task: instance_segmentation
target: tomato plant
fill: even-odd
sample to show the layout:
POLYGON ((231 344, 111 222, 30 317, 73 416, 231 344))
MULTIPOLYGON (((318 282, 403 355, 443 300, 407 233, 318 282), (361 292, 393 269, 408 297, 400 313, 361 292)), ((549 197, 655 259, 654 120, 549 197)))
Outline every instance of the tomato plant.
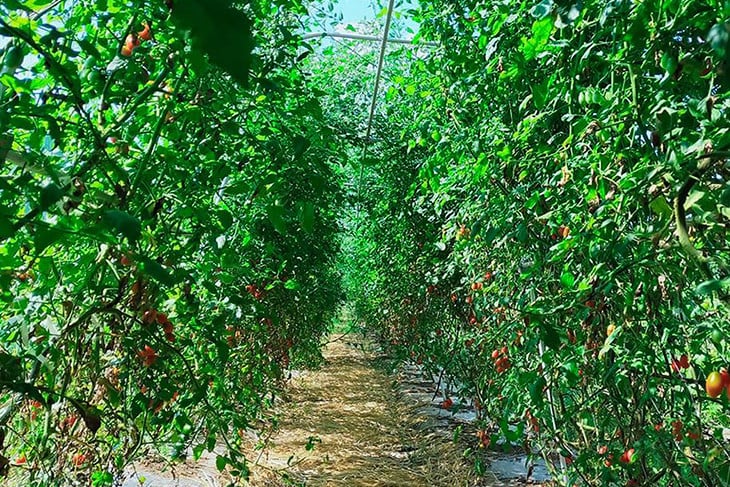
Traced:
POLYGON ((15 458, 22 485, 110 485, 126 466, 147 453, 149 445, 165 445, 173 458, 226 445, 217 465, 240 478, 247 476, 246 459, 240 449, 240 433, 265 416, 290 367, 318 364, 321 359, 319 346, 341 297, 334 262, 338 246, 336 211, 341 186, 332 159, 337 142, 295 60, 299 43, 290 33, 304 9, 299 2, 284 1, 233 7, 229 2, 185 0, 170 2, 104 0, 100 2, 4 2, 0 8, 0 128, 2 175, 0 222, 0 320, 0 466, 15 458), (245 291, 251 282, 261 291, 255 299, 245 291))
POLYGON ((706 377, 728 363, 728 217, 728 72, 719 68, 728 54, 727 7, 704 1, 650 3, 602 2, 422 1, 419 16, 423 35, 439 40, 441 49, 413 54, 393 77, 380 123, 390 131, 370 152, 378 168, 366 170, 357 236, 351 239, 345 283, 356 319, 379 334, 385 347, 404 360, 419 360, 426 370, 452 377, 460 396, 479 404, 480 430, 544 454, 557 482, 571 485, 672 485, 680 478, 683 485, 730 485, 730 456, 726 446, 728 402, 714 373, 710 397, 705 390, 706 377))

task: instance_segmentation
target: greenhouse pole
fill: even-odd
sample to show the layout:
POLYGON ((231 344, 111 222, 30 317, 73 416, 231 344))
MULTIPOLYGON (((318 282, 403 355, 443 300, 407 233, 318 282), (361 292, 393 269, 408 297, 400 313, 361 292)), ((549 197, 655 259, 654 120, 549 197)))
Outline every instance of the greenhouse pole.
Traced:
MULTIPOLYGON (((320 32, 316 33, 305 34, 302 38, 303 40, 307 40, 326 37, 338 38, 354 40, 358 40, 382 42, 384 41, 384 37, 365 35, 352 33, 332 32, 320 32)), ((385 40, 386 43, 395 43, 412 45, 436 47, 439 45, 435 42, 418 42, 411 39, 394 39, 390 38, 385 40)))

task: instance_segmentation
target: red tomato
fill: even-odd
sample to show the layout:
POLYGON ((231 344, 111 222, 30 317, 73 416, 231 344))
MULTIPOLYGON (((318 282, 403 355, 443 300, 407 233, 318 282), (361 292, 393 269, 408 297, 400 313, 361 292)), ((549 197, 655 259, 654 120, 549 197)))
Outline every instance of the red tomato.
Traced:
POLYGON ((684 354, 680 357, 679 364, 680 366, 685 369, 689 368, 689 360, 687 355, 685 354, 684 354))
POLYGON ((139 351, 137 355, 138 355, 142 362, 145 367, 149 367, 153 365, 158 357, 155 350, 148 345, 145 345, 143 350, 139 351))
POLYGON ((672 373, 673 372, 679 372, 679 371, 681 367, 679 361, 675 359, 672 359, 671 366, 672 373))
POLYGON ((157 312, 153 309, 148 309, 150 310, 145 311, 142 318, 143 323, 147 325, 154 323, 157 319, 157 312))
POLYGON ((630 463, 635 453, 635 449, 634 448, 630 448, 623 453, 620 459, 621 463, 630 463))

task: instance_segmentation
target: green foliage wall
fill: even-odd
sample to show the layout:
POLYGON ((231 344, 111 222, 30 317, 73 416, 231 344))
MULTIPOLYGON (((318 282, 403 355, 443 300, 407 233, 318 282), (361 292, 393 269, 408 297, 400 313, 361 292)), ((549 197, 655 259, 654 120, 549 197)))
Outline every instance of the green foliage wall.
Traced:
POLYGON ((395 196, 383 199, 374 189, 362 229, 357 274, 364 277, 349 288, 362 322, 377 329, 392 351, 434 370, 444 369, 462 384, 459 396, 472 398, 481 414, 486 441, 524 439, 538 453, 558 452, 565 460, 550 459, 560 482, 605 485, 724 485, 730 483, 729 456, 722 430, 728 427, 726 394, 710 398, 704 388, 707 375, 728 364, 728 251, 729 183, 727 3, 699 1, 612 2, 422 1, 421 26, 444 47, 411 63, 409 75, 389 89, 388 117, 400 139, 380 146, 383 171, 373 177, 395 196))
POLYGON ((303 4, 286 0, 234 7, 227 1, 106 1, 4 2, 0 8, 0 139, 3 145, 0 162, 0 475, 8 474, 8 463, 25 485, 109 485, 126 465, 155 448, 175 457, 228 445, 216 464, 234 477, 246 477, 247 467, 239 447, 244 430, 255 426, 281 387, 285 369, 320 362, 320 342, 341 296, 333 262, 338 248, 336 210, 340 198, 335 137, 324 123, 320 106, 295 61, 300 42, 292 35, 303 4))

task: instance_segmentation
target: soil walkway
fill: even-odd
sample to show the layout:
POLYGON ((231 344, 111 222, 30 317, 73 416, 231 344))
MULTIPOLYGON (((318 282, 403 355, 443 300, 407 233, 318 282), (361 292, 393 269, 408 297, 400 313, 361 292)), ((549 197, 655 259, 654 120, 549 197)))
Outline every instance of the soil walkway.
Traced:
POLYGON ((367 351, 362 339, 349 335, 334 337, 324 350, 326 363, 320 370, 309 372, 294 380, 288 392, 288 400, 281 405, 281 422, 259 459, 260 466, 254 469, 253 485, 258 487, 287 485, 368 487, 463 486, 478 485, 462 455, 463 449, 446 438, 430 433, 421 426, 422 421, 414 414, 413 405, 399 396, 390 377, 374 365, 374 354, 367 351), (287 471, 289 483, 282 483, 271 471, 287 471))

